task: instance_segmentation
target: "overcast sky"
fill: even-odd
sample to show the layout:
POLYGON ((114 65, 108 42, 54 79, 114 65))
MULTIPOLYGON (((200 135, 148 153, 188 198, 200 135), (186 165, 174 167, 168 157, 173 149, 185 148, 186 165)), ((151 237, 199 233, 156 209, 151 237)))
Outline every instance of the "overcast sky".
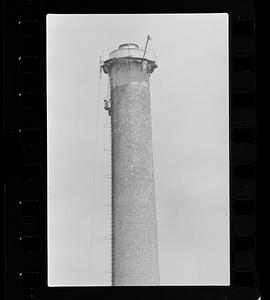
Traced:
POLYGON ((111 264, 110 235, 110 179, 104 178, 110 172, 110 152, 103 149, 109 147, 109 118, 103 107, 103 101, 107 96, 107 76, 103 73, 99 80, 99 57, 123 43, 132 42, 144 47, 148 33, 152 38, 149 47, 155 50, 158 67, 150 77, 154 164, 156 195, 160 272, 161 285, 229 285, 229 108, 228 53, 228 14, 170 15, 51 15, 47 17, 47 88, 48 128, 48 269, 50 286, 81 285, 110 285, 110 268, 111 264), (100 82, 100 98, 97 90, 100 82))

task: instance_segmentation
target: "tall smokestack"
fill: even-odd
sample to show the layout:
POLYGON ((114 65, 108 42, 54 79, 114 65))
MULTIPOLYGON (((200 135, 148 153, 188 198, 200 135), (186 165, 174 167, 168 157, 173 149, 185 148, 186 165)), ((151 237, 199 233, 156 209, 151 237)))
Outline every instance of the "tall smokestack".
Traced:
POLYGON ((118 49, 111 52, 108 60, 103 61, 102 70, 109 75, 111 96, 110 103, 105 106, 111 116, 112 140, 112 285, 121 286, 159 285, 158 243, 157 236, 153 160, 149 79, 150 75, 157 66, 154 60, 149 59, 149 54, 135 44, 130 43, 120 45, 118 49))

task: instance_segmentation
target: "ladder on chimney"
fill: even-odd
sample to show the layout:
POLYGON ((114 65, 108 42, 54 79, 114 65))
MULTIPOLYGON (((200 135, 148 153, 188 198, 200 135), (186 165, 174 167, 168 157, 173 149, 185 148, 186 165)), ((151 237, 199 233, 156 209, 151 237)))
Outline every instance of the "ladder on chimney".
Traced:
POLYGON ((104 149, 105 152, 109 153, 110 157, 109 162, 109 172, 105 175, 104 176, 105 179, 108 179, 109 183, 110 194, 110 198, 105 202, 104 207, 108 208, 109 210, 111 228, 110 229, 110 234, 106 235, 104 238, 105 240, 110 241, 111 264, 110 268, 105 270, 104 272, 108 274, 108 273, 111 274, 111 280, 113 285, 113 277, 112 273, 113 269, 113 217, 112 196, 112 156, 111 158, 112 152, 112 142, 111 121, 111 101, 107 99, 110 99, 110 96, 112 85, 109 78, 108 79, 106 100, 104 100, 104 109, 108 111, 107 121, 104 125, 105 130, 108 130, 108 134, 106 134, 107 138, 106 139, 106 143, 104 149))

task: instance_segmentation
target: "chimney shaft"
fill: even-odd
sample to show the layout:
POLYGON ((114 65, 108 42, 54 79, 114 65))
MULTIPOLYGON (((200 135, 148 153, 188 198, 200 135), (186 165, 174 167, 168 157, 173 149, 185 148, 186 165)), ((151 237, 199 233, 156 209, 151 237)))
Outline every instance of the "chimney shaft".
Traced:
POLYGON ((142 57, 144 51, 130 43, 131 55, 126 56, 120 51, 130 51, 125 43, 123 47, 119 47, 120 54, 116 50, 112 52, 114 56, 103 63, 103 71, 105 66, 110 79, 111 95, 111 117, 112 139, 112 282, 116 286, 127 285, 131 286, 148 285, 159 285, 159 275, 157 229, 156 218, 152 140, 149 78, 153 69, 157 67, 154 61, 142 57))

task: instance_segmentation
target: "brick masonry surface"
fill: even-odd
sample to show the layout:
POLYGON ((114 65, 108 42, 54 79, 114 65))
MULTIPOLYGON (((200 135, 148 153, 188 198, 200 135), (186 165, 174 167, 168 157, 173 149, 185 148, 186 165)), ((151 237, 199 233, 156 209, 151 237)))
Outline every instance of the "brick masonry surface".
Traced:
MULTIPOLYGON (((156 216, 153 159, 152 146, 150 98, 149 88, 139 84, 127 84, 114 87, 111 91, 112 119, 112 187, 112 273, 113 285, 159 285, 159 280, 158 249, 156 216)), ((146 80, 148 86, 149 75, 146 71, 142 71, 141 74, 143 82, 146 80)), ((134 75, 131 68, 124 76, 126 81, 128 74, 134 75)), ((135 64, 137 76, 141 76, 135 64)), ((137 78, 137 82, 140 82, 140 78, 137 78)), ((136 79, 132 77, 132 82, 136 79)))

